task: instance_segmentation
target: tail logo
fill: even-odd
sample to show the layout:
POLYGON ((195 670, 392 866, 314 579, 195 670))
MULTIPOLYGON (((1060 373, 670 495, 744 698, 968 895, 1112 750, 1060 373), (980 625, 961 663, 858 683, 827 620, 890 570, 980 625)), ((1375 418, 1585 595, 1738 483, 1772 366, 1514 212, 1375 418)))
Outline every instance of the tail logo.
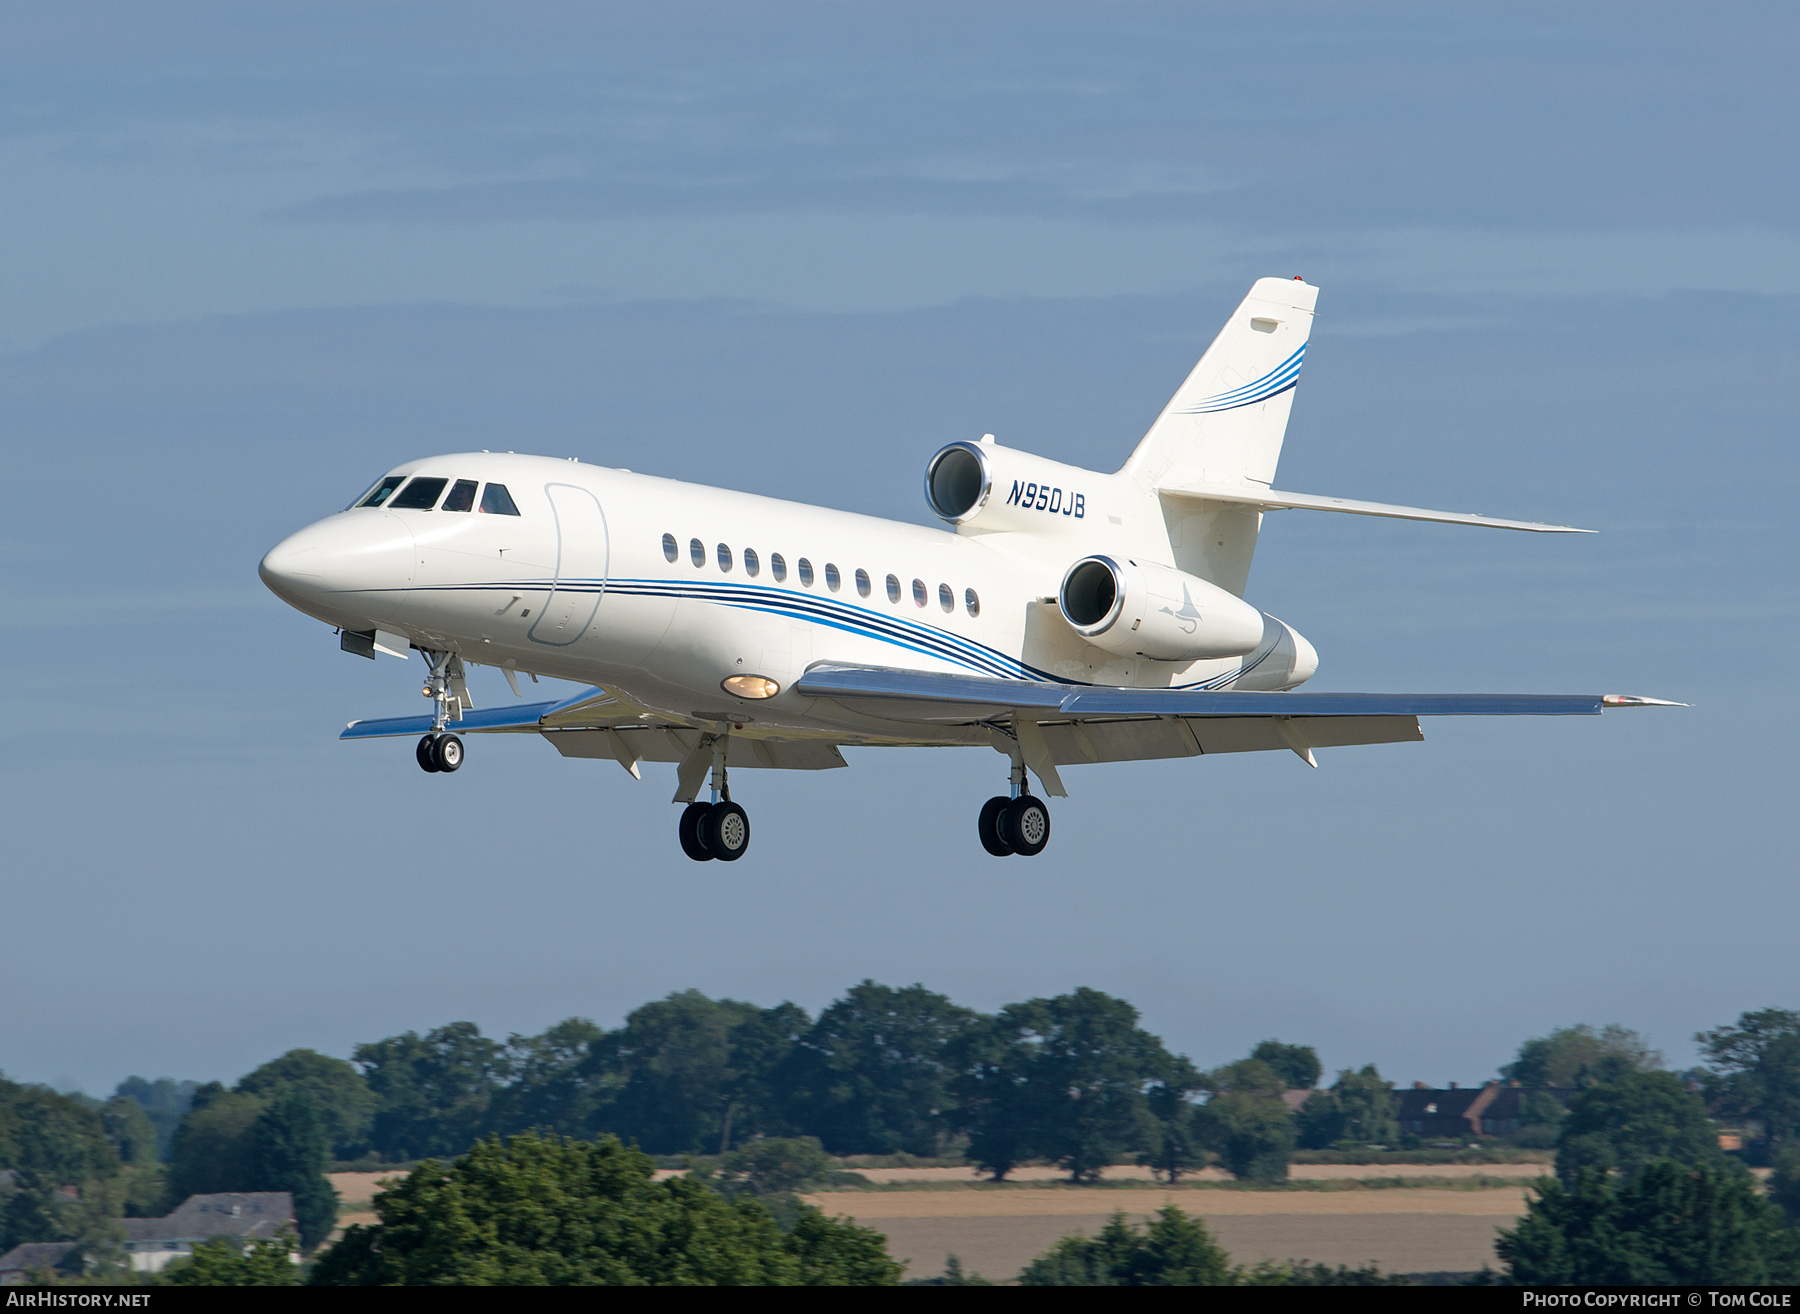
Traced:
POLYGON ((1166 606, 1158 610, 1162 614, 1169 614, 1180 626, 1184 633, 1192 635, 1195 631, 1198 623, 1202 618, 1201 614, 1192 601, 1188 588, 1184 584, 1182 606, 1178 611, 1166 606))
POLYGON ((1233 409, 1261 402, 1295 387, 1305 349, 1304 342, 1293 354, 1273 370, 1258 380, 1227 392, 1208 397, 1179 409, 1179 414, 1203 414, 1233 409))

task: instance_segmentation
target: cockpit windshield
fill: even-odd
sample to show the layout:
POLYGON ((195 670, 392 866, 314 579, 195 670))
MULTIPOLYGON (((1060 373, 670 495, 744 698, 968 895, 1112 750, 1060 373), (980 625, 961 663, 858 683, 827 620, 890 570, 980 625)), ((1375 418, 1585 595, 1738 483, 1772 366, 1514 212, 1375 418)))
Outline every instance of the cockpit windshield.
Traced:
POLYGON ((430 510, 435 506, 448 481, 444 478, 419 477, 412 480, 390 503, 390 509, 407 509, 430 510))
POLYGON ((389 475, 382 479, 358 500, 352 503, 352 509, 360 507, 377 507, 382 505, 405 480, 404 475, 389 475))

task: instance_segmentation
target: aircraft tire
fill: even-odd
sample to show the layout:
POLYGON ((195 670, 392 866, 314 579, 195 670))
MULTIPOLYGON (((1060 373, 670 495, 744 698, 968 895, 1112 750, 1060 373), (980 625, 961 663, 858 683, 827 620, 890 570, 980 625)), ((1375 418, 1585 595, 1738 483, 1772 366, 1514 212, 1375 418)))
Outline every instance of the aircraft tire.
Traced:
POLYGON ((1015 852, 1023 856, 1035 856, 1043 851, 1047 844, 1050 832, 1050 820, 1047 806, 1040 800, 1027 794, 1011 802, 1005 814, 1003 832, 1015 852))
POLYGON ((990 855, 1000 857, 1011 855, 1014 851, 1001 829, 1004 822, 1004 816, 1013 801, 1007 796, 994 796, 984 804, 978 817, 978 831, 981 844, 990 855))
POLYGON ((432 752, 433 760, 438 771, 448 773, 458 770, 464 761, 465 752, 463 744, 458 736, 446 733, 438 736, 432 752))
POLYGON ((698 824, 698 832, 712 856, 722 861, 735 861, 746 853, 750 840, 750 826, 746 812, 740 805, 727 801, 712 806, 698 824))
POLYGON ((681 848, 690 859, 700 862, 713 860, 714 855, 703 839, 700 830, 700 824, 711 811, 711 804, 694 802, 684 809, 679 822, 678 831, 681 848))
POLYGON ((416 756, 419 766, 428 773, 435 773, 441 770, 435 759, 435 736, 427 734, 419 741, 416 751, 416 756))

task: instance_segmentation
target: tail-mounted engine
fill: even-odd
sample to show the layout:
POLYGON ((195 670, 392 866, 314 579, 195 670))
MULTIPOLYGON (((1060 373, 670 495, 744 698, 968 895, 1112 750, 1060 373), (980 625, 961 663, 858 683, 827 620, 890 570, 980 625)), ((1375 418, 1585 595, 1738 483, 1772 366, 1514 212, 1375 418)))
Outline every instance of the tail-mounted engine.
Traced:
POLYGON ((1062 616, 1088 642, 1118 655, 1187 662, 1245 655, 1257 647, 1264 633, 1264 616, 1243 600, 1195 576, 1163 566, 1096 555, 1079 560, 1066 572, 1057 595, 1062 616))
POLYGON ((980 443, 956 442, 935 453, 925 475, 925 496, 934 513, 955 525, 960 533, 1001 531, 1070 532, 1089 526, 1095 517, 1104 521, 1103 506, 1117 514, 1120 502, 1142 498, 1138 489, 1118 489, 1117 477, 1062 464, 984 440, 980 443))

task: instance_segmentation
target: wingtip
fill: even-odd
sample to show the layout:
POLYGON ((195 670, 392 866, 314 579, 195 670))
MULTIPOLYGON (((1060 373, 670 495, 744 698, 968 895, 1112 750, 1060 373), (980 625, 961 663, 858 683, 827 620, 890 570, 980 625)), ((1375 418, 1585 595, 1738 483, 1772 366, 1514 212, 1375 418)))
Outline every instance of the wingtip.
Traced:
POLYGON ((1605 695, 1601 698, 1604 707, 1632 707, 1647 706, 1690 707, 1688 703, 1639 696, 1621 695, 1605 695))

